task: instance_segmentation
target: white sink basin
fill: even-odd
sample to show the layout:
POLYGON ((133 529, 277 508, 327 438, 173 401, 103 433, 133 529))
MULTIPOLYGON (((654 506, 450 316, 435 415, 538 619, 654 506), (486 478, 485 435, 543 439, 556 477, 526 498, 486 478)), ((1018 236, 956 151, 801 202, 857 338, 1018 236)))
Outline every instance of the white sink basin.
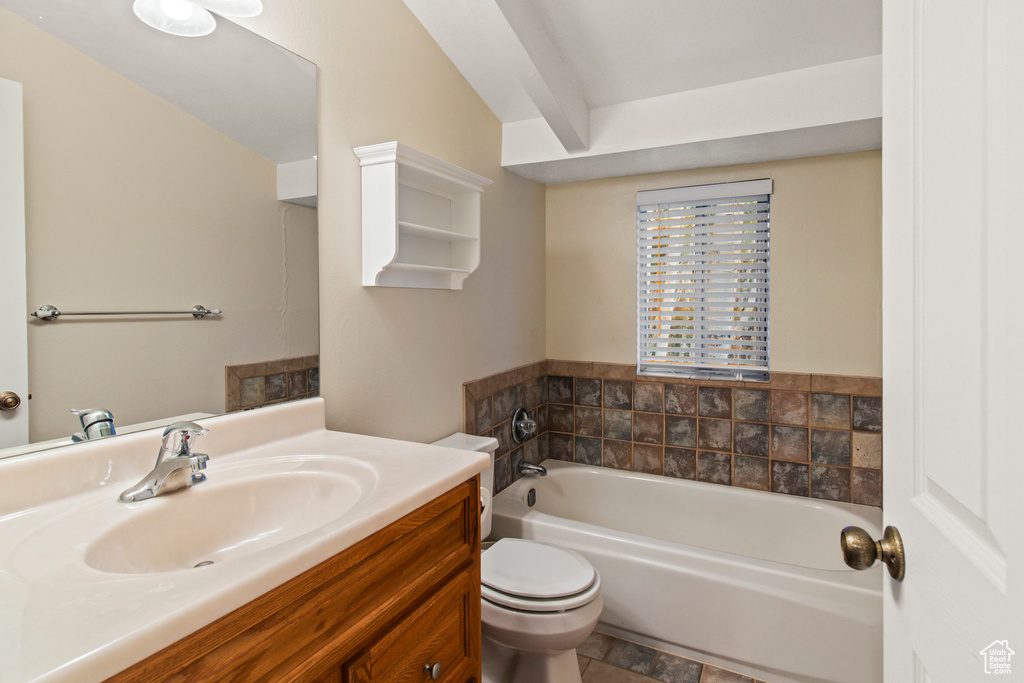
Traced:
POLYGON ((298 471, 241 477, 219 485, 213 472, 207 482, 168 496, 139 503, 136 509, 89 545, 84 554, 86 564, 101 571, 117 573, 151 573, 203 567, 280 544, 319 528, 350 510, 360 498, 363 489, 355 479, 332 471, 298 471))
MULTIPOLYGON (((291 455, 210 464, 206 482, 169 494, 129 504, 118 502, 116 490, 102 490, 86 503, 57 516, 18 546, 12 556, 14 568, 39 579, 41 556, 66 547, 68 560, 76 555, 83 567, 109 574, 148 574, 202 569, 231 562, 317 532, 342 519, 377 486, 377 471, 367 462, 342 456, 291 455)), ((41 574, 59 569, 51 563, 41 574)), ((88 573, 79 577, 88 581, 88 573)))

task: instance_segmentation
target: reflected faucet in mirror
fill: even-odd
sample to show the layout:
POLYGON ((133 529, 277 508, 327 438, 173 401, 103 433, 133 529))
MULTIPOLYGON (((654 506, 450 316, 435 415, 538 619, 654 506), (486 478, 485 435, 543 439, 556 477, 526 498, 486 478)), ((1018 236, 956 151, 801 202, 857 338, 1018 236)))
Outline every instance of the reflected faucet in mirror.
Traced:
POLYGON ((191 452, 191 443, 194 438, 206 434, 208 430, 193 422, 175 422, 164 429, 162 442, 154 468, 135 485, 121 493, 119 500, 126 503, 135 502, 170 493, 204 482, 207 478, 200 470, 205 469, 210 456, 206 454, 191 452))
POLYGON ((71 409, 71 413, 77 415, 80 419, 83 431, 73 433, 71 437, 73 442, 79 442, 112 436, 116 434, 114 426, 112 413, 104 409, 87 408, 89 409, 71 409))

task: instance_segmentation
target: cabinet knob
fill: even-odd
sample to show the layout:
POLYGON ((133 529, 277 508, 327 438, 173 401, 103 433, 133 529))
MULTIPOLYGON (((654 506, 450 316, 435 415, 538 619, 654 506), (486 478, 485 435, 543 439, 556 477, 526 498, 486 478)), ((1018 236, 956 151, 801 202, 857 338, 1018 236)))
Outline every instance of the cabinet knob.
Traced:
POLYGON ((435 681, 440 678, 442 671, 442 665, 440 661, 433 664, 426 663, 423 668, 424 673, 428 673, 430 675, 430 679, 435 681))

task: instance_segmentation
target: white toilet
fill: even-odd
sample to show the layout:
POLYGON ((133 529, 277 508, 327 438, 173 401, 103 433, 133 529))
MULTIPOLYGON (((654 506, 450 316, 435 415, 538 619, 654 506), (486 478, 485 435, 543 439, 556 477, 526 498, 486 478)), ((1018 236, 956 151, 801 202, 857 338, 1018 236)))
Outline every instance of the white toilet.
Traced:
MULTIPOLYGON (((581 681, 575 649, 591 634, 599 619, 603 605, 600 593, 600 576, 584 557, 570 550, 524 539, 504 538, 483 551, 481 568, 483 683, 577 683, 581 681)), ((492 465, 481 474, 481 540, 490 534, 492 512, 490 502, 494 481, 493 461, 498 442, 493 438, 456 433, 434 444, 443 446, 490 453, 492 465)))

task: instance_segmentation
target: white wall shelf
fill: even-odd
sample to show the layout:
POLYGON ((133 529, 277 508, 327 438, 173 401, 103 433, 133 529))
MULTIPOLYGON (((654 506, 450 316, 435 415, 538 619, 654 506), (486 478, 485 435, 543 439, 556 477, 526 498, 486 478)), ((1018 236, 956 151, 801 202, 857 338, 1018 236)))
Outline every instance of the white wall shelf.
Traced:
POLYGON ((478 267, 480 255, 480 200, 482 191, 492 181, 397 142, 355 148, 362 169, 363 285, 444 289, 461 289, 465 278, 478 267))
POLYGON ((478 238, 452 231, 434 228, 404 221, 399 221, 399 233, 453 242, 460 241, 472 241, 478 238))
POLYGON ((442 273, 463 274, 467 275, 472 271, 458 268, 435 266, 413 263, 393 262, 387 267, 395 270, 414 271, 425 272, 442 273))

